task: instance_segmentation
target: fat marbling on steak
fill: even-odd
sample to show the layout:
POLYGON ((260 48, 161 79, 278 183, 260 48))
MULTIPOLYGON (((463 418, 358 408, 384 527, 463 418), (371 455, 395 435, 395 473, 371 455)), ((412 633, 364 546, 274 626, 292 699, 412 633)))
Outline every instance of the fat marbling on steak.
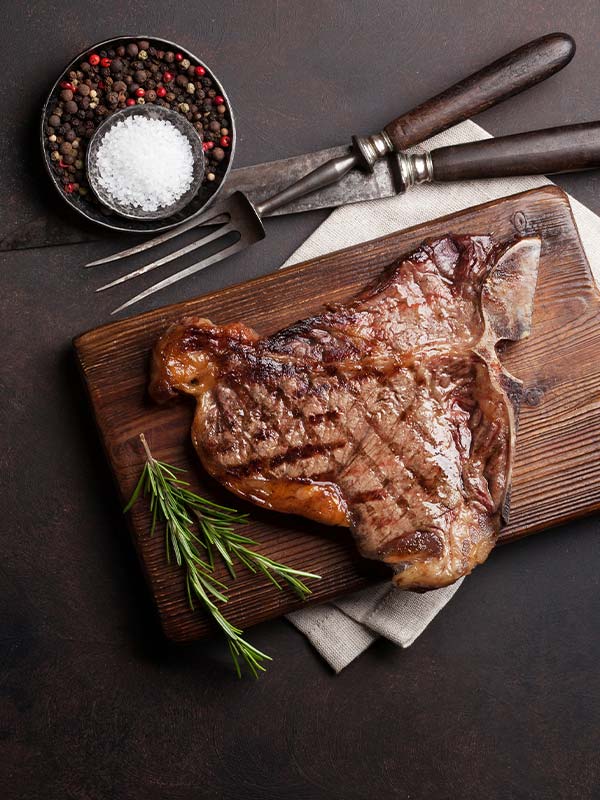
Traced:
POLYGON ((159 403, 181 392, 195 396, 197 404, 192 433, 194 445, 207 472, 236 494, 266 508, 299 514, 323 523, 350 527, 362 555, 391 564, 398 587, 423 590, 449 585, 485 560, 498 537, 510 482, 521 383, 504 370, 494 348, 499 339, 521 339, 529 334, 540 249, 539 238, 523 238, 502 249, 490 237, 462 235, 431 240, 387 269, 378 281, 349 302, 336 305, 263 339, 242 322, 221 326, 202 318, 188 317, 168 329, 154 347, 150 392, 159 403))

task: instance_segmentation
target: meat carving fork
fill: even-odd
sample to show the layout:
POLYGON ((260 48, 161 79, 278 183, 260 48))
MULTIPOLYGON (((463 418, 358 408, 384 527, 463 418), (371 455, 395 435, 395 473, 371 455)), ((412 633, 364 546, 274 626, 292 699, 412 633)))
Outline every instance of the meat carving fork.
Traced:
POLYGON ((261 217, 304 196, 335 183, 355 167, 370 172, 379 158, 395 153, 401 192, 418 183, 525 174, 543 174, 584 169, 600 165, 600 122, 568 126, 459 145, 411 155, 405 154, 404 150, 499 102, 540 82, 566 66, 574 55, 575 44, 567 34, 553 33, 522 46, 391 122, 377 135, 353 138, 348 154, 331 159, 283 190, 259 203, 253 203, 241 192, 235 192, 226 199, 216 203, 202 215, 141 244, 86 265, 90 267, 119 260, 162 244, 188 230, 204 226, 216 226, 213 230, 200 238, 97 289, 102 291, 153 270, 212 242, 239 237, 232 243, 222 242, 222 249, 149 287, 114 310, 113 314, 260 241, 266 236, 261 217))

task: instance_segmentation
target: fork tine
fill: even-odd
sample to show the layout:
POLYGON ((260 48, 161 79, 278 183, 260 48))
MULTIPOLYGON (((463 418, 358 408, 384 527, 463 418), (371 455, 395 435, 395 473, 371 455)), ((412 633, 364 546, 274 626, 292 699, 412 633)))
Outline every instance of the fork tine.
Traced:
POLYGON ((220 224, 226 220, 218 220, 220 216, 228 215, 226 202, 217 204, 199 217, 191 219, 174 228, 170 229, 157 237, 147 240, 133 247, 118 252, 111 255, 86 264, 84 268, 88 268, 112 262, 144 251, 159 245, 177 236, 182 233, 195 227, 210 224, 220 224))
POLYGON ((200 261, 172 275, 140 293, 112 311, 110 315, 115 314, 170 285, 206 268, 211 265, 220 261, 249 246, 255 242, 248 242, 241 236, 239 240, 231 245, 207 258, 200 261))
POLYGON ((214 231, 206 236, 194 241, 186 246, 170 253, 159 259, 149 263, 139 268, 116 279, 111 282, 96 289, 95 292, 100 292, 122 283, 153 270, 200 247, 210 242, 218 239, 226 235, 234 230, 233 226, 230 221, 226 225, 219 227, 214 231))

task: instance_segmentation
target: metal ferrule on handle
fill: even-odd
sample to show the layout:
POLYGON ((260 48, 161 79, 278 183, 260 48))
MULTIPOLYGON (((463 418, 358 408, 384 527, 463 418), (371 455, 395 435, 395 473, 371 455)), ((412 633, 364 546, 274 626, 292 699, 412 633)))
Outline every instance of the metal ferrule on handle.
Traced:
POLYGON ((434 149, 430 152, 399 155, 401 177, 404 190, 418 184, 435 181, 440 182, 505 177, 523 175, 553 174, 600 168, 600 121, 569 125, 550 128, 434 149))
POLYGON ((394 152, 394 146, 389 136, 385 131, 381 131, 380 133, 364 137, 352 136, 353 150, 357 157, 357 166, 366 171, 372 171, 375 162, 389 153, 394 152))
POLYGON ((410 155, 406 154, 400 154, 400 169, 403 186, 405 190, 415 185, 434 181, 433 165, 430 151, 410 155))
POLYGON ((571 37, 563 33, 554 33, 536 39, 504 56, 389 123, 380 133, 365 137, 353 137, 353 148, 357 158, 356 166, 366 171, 372 171, 375 162, 389 153, 402 151, 536 84, 554 74, 568 64, 575 52, 575 44, 571 37))

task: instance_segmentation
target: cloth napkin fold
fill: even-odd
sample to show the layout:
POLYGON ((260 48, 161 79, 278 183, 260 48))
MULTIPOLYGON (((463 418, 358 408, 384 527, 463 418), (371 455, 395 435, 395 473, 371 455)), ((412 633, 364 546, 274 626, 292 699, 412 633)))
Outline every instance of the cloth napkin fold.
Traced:
MULTIPOLYGON (((292 613, 287 617, 310 641, 327 662, 338 673, 366 649, 380 635, 402 647, 410 646, 457 591, 462 580, 452 586, 422 594, 399 591, 387 583, 377 585, 331 603, 308 607, 292 613)), ((287 266, 434 219, 484 202, 553 183, 544 177, 523 177, 438 184, 426 184, 412 188, 407 195, 343 206, 333 211, 327 219, 300 247, 282 267, 287 266)), ((596 281, 600 283, 600 217, 570 196, 571 205, 583 244, 596 281)), ((424 142, 422 147, 428 149, 492 137, 484 129, 471 121, 467 121, 424 142)))

